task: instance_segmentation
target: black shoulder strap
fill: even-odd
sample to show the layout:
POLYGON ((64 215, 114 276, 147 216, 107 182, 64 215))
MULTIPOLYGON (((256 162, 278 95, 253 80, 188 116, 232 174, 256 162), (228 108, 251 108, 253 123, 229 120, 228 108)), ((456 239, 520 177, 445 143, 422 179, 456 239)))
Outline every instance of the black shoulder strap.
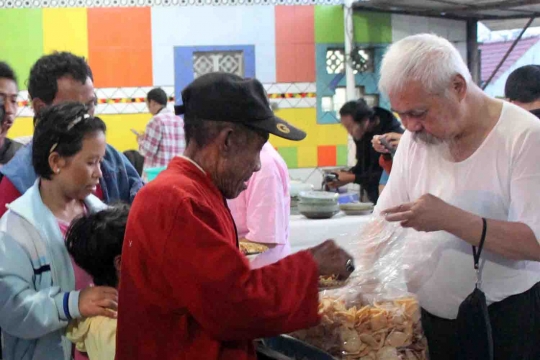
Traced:
POLYGON ((477 288, 480 282, 479 263, 481 254, 485 241, 487 230, 487 222, 485 218, 482 218, 483 226, 483 228, 480 242, 478 248, 478 252, 475 246, 472 246, 473 251, 474 263, 474 269, 476 270, 478 279, 477 280, 477 288))

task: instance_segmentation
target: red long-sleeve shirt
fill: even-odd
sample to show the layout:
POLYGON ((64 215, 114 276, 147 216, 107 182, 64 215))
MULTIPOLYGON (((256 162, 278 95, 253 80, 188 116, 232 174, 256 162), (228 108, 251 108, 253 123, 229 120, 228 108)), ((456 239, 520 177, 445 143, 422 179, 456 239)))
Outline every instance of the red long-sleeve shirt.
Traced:
POLYGON ((164 172, 139 192, 132 206, 126 232, 122 257, 116 360, 181 359, 198 360, 248 360, 256 359, 252 340, 261 337, 270 336, 312 326, 318 322, 318 269, 310 253, 305 251, 291 256, 271 266, 251 271, 247 260, 238 250, 234 224, 222 195, 207 175, 193 163, 183 158, 175 158, 164 172))
POLYGON ((0 217, 4 215, 7 210, 7 205, 9 204, 21 196, 21 194, 8 178, 4 176, 0 182, 0 217))

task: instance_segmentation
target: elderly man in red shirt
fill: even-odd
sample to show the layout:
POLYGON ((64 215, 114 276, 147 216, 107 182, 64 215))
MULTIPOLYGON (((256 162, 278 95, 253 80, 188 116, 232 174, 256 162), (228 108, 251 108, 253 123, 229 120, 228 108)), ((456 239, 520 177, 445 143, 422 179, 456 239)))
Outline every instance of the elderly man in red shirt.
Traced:
POLYGON ((183 105, 177 108, 177 113, 184 114, 187 147, 184 155, 174 158, 168 168, 139 192, 132 207, 127 226, 122 257, 116 360, 154 359, 249 360, 256 358, 253 339, 280 334, 315 325, 318 321, 318 276, 334 274, 347 278, 354 269, 351 257, 331 241, 295 254, 267 267, 251 271, 248 261, 238 249, 236 228, 226 203, 246 189, 246 183, 254 172, 260 169, 260 152, 270 133, 291 140, 302 140, 306 134, 273 115, 263 85, 255 79, 244 79, 231 74, 214 73, 199 77, 182 92, 183 105))

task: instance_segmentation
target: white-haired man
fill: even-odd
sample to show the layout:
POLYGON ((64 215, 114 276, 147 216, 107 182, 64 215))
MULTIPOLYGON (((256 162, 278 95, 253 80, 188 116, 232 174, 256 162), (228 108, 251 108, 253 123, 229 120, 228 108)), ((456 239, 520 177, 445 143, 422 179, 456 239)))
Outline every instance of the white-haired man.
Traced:
POLYGON ((536 159, 540 144, 540 123, 532 114, 512 104, 491 98, 472 82, 470 74, 458 52, 449 41, 434 35, 422 34, 408 37, 392 45, 383 59, 379 88, 389 96, 393 110, 399 114, 407 131, 402 137, 392 168, 392 176, 377 205, 376 212, 385 214, 388 221, 397 222, 416 231, 430 232, 437 249, 436 261, 430 279, 417 291, 422 308, 423 324, 429 344, 431 359, 460 359, 458 340, 463 334, 458 332, 455 321, 460 305, 475 287, 476 278, 471 245, 478 246, 482 236, 484 218, 488 227, 480 263, 482 289, 486 295, 492 329, 495 359, 540 359, 540 353, 540 228, 540 162, 536 159))

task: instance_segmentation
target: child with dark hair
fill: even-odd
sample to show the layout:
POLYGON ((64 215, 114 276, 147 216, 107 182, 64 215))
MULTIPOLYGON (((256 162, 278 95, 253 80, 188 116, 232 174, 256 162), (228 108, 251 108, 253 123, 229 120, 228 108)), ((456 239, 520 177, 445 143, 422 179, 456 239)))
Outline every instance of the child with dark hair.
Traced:
MULTIPOLYGON (((68 251, 78 265, 93 277, 94 284, 113 287, 118 287, 121 258, 121 253, 129 209, 128 205, 121 204, 96 213, 84 216, 75 220, 68 231, 66 238, 66 244, 68 251)), ((67 336, 76 346, 79 351, 86 352, 91 360, 114 360, 117 320, 102 316, 97 316, 73 321, 68 328, 67 336)))
MULTIPOLYGON (((73 356, 73 345, 67 338, 65 333, 68 323, 73 319, 100 315, 116 317, 117 291, 114 287, 92 286, 92 279, 71 259, 64 242, 65 233, 73 219, 85 214, 104 210, 106 206, 93 193, 102 175, 101 165, 106 149, 105 135, 106 127, 102 120, 91 115, 85 105, 78 103, 62 103, 45 109, 40 113, 33 140, 32 162, 38 178, 30 189, 22 196, 8 205, 8 210, 0 220, 0 324, 4 338, 4 355, 6 359, 29 360, 71 360, 73 356)), ((75 351, 75 359, 81 358, 81 354, 75 351)))

